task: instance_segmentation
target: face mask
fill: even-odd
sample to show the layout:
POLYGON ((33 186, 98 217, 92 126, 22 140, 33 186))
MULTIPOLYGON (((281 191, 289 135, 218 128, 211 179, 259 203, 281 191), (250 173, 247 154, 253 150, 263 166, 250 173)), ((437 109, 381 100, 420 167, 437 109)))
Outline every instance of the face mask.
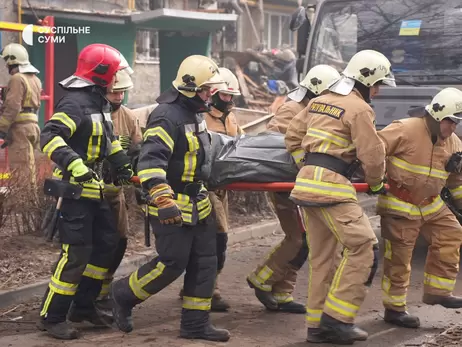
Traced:
POLYGON ((220 98, 219 93, 217 93, 212 96, 212 106, 224 113, 225 112, 229 111, 230 107, 232 107, 233 104, 232 99, 228 102, 224 101, 220 98))

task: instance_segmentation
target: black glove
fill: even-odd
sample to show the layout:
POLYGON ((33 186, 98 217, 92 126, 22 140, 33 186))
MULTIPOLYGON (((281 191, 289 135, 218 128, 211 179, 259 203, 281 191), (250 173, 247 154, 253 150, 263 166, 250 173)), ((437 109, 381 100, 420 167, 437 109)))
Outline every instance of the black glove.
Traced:
POLYGON ((134 175, 134 173, 132 169, 131 164, 126 164, 116 170, 116 180, 118 184, 125 185, 131 184, 130 180, 134 175))
POLYGON ((381 182, 378 186, 374 186, 374 187, 369 186, 369 188, 367 192, 365 192, 369 195, 385 195, 387 192, 387 190, 384 184, 384 182, 381 182))
POLYGON ((462 169, 462 152, 457 152, 452 154, 445 167, 445 171, 452 173, 461 173, 462 169))

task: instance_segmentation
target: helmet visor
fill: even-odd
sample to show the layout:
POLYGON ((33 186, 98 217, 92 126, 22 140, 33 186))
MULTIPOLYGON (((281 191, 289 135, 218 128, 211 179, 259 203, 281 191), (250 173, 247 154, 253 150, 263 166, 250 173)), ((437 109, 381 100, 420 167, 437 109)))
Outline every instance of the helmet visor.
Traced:
POLYGON ((458 124, 462 121, 462 112, 458 112, 460 113, 456 113, 452 115, 448 116, 442 119, 446 119, 448 118, 455 123, 458 124))
POLYGON ((391 87, 396 87, 395 77, 394 76, 391 70, 381 81, 382 83, 391 87))
POLYGON ((200 85, 203 86, 213 85, 220 84, 224 84, 226 85, 224 80, 222 78, 219 73, 217 73, 209 79, 200 85))

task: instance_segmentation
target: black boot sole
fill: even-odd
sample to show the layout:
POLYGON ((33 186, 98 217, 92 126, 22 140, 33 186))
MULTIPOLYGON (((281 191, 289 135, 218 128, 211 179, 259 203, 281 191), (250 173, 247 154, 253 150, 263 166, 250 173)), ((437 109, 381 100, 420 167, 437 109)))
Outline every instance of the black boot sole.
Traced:
POLYGON ((180 334, 180 338, 193 340, 197 339, 215 342, 225 342, 229 341, 230 337, 231 336, 216 338, 212 337, 214 336, 195 335, 190 335, 180 334))

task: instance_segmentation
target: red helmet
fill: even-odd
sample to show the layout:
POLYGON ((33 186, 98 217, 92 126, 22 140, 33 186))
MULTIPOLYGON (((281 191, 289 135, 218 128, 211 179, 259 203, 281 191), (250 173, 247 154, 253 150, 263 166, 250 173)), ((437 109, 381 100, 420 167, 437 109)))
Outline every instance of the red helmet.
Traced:
POLYGON ((92 83, 104 87, 111 83, 116 72, 124 66, 120 66, 121 62, 121 55, 119 51, 109 45, 101 44, 91 44, 82 49, 79 55, 76 70, 73 75, 92 83))

